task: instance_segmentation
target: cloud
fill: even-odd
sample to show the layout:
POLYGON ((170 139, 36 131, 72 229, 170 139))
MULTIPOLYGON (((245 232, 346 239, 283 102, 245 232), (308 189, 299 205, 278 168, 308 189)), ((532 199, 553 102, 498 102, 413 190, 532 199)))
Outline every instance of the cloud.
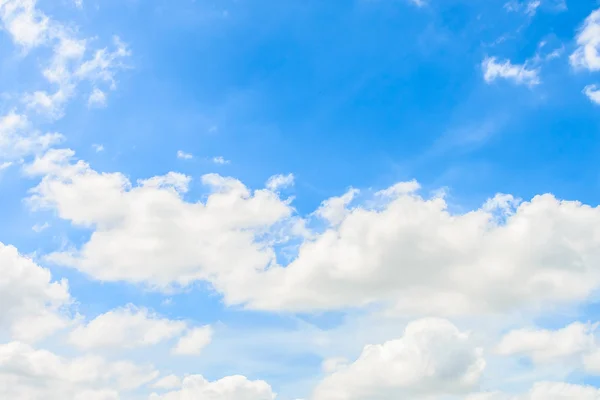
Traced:
MULTIPOLYGON (((238 180, 213 174, 205 175, 201 180, 211 191, 204 202, 187 202, 182 197, 189 177, 175 174, 151 178, 134 185, 120 173, 98 173, 82 161, 71 162, 72 151, 55 150, 38 159, 25 170, 45 175, 28 200, 31 207, 56 210, 59 216, 75 225, 94 229, 90 239, 80 247, 52 254, 47 258, 56 263, 73 267, 98 280, 139 282, 162 290, 206 280, 223 296, 226 304, 241 304, 253 309, 299 311, 328 310, 377 304, 405 315, 460 315, 516 310, 539 311, 560 305, 585 301, 600 285, 600 274, 594 266, 600 262, 594 238, 600 234, 600 210, 577 202, 562 201, 549 194, 536 196, 530 201, 520 202, 509 195, 499 195, 478 208, 460 215, 449 212, 444 198, 438 195, 426 200, 411 190, 418 188, 417 182, 404 182, 383 191, 388 196, 376 196, 377 201, 348 208, 347 198, 335 207, 337 211, 326 215, 335 223, 301 241, 296 256, 286 265, 278 265, 274 244, 282 226, 294 226, 293 221, 307 222, 294 214, 290 201, 280 199, 275 192, 265 189, 252 191, 238 180)), ((290 228, 282 237, 298 238, 290 228)), ((330 199, 323 202, 326 210, 334 201, 330 199)))
POLYGON ((504 7, 507 11, 512 12, 521 12, 531 17, 535 16, 538 9, 542 4, 541 0, 532 0, 523 2, 515 0, 505 3, 504 7))
POLYGON ((0 5, 0 19, 6 30, 11 36, 14 42, 26 49, 29 49, 38 46, 48 40, 50 23, 49 18, 37 9, 35 0, 5 0, 0 5))
POLYGON ((27 116, 12 111, 7 114, 0 117, 0 160, 17 160, 21 158, 41 153, 50 147, 62 141, 64 137, 57 133, 41 133, 33 128, 28 120, 27 116))
MULTIPOLYGON (((106 47, 94 51, 91 58, 85 58, 91 39, 80 39, 75 36, 76 29, 51 18, 38 9, 36 0, 5 0, 0 3, 0 21, 5 30, 9 32, 14 43, 27 51, 35 47, 52 47, 52 53, 42 72, 48 83, 55 87, 54 91, 38 90, 24 95, 23 100, 28 109, 55 119, 63 118, 65 104, 76 95, 77 86, 83 81, 88 81, 93 84, 106 83, 111 90, 116 88, 115 74, 126 66, 122 61, 131 55, 130 49, 117 37, 113 37, 114 50, 110 50, 106 47)), ((106 102, 105 93, 96 87, 89 98, 89 106, 101 106, 106 102)))
POLYGON ((263 381, 251 381, 243 376, 229 376, 216 381, 211 382, 199 375, 192 375, 184 378, 182 385, 181 390, 171 392, 161 395, 155 393, 150 396, 149 400, 174 400, 197 399, 224 400, 274 400, 276 396, 269 385, 263 381))
POLYGON ((35 208, 56 208, 60 217, 72 221, 75 225, 95 228, 90 242, 78 250, 53 254, 50 258, 57 262, 70 265, 98 279, 144 282, 156 287, 167 288, 174 284, 185 285, 217 275, 227 280, 237 281, 274 261, 274 253, 255 241, 270 226, 291 214, 292 208, 274 193, 265 189, 252 192, 237 180, 213 174, 203 176, 202 181, 211 191, 205 203, 188 203, 182 199, 189 178, 180 174, 169 174, 141 181, 134 185, 122 174, 101 174, 93 170, 84 162, 70 163, 72 152, 67 150, 52 150, 27 167, 26 171, 32 174, 47 174, 33 191, 28 203, 35 208))
POLYGON ((225 159, 225 158, 221 156, 216 156, 218 157, 213 157, 212 160, 213 163, 221 165, 229 164, 230 162, 230 161, 225 159))
POLYGON ((107 102, 106 94, 98 88, 94 88, 88 99, 88 107, 93 108, 101 108, 106 106, 106 100, 107 102))
POLYGON ((151 387, 159 389, 174 389, 179 387, 183 384, 182 383, 181 379, 175 375, 168 375, 158 380, 158 381, 151 385, 151 387))
POLYGON ((337 225, 344 219, 348 212, 347 207, 359 192, 357 189, 350 188, 344 195, 337 197, 332 197, 323 201, 315 212, 315 215, 327 221, 332 225, 337 225))
POLYGON ((490 83, 500 78, 512 81, 517 84, 522 84, 530 86, 536 85, 540 83, 539 74, 539 69, 535 68, 528 68, 527 63, 522 65, 512 64, 510 60, 500 61, 493 57, 486 57, 482 63, 482 67, 484 74, 484 78, 487 83, 490 83))
POLYGON ((66 327, 69 323, 69 318, 62 312, 63 308, 69 305, 72 301, 66 280, 58 281, 53 281, 49 271, 36 265, 32 260, 20 255, 15 247, 0 243, 0 264, 2 268, 2 275, 0 282, 0 330, 8 329, 12 337, 21 340, 32 342, 43 338, 59 329, 66 327))
POLYGON ((586 86, 583 90, 583 92, 593 103, 597 104, 600 104, 600 87, 599 89, 597 85, 594 84, 586 86))
POLYGON ((137 308, 131 305, 124 308, 119 308, 100 315, 85 325, 76 328, 69 334, 69 342, 81 349, 112 348, 130 348, 150 346, 156 345, 162 341, 178 336, 187 328, 186 322, 169 320, 153 314, 144 308, 137 308))
POLYGON ((387 400, 395 400, 399 398, 422 399, 438 396, 467 393, 475 388, 485 367, 481 349, 473 347, 469 340, 469 335, 460 331, 448 321, 437 319, 425 319, 409 323, 402 338, 379 345, 367 345, 357 360, 352 364, 337 368, 336 372, 326 377, 317 387, 313 396, 313 400, 364 400, 368 399, 387 400))
POLYGON ((592 71, 596 71, 600 70, 600 55, 598 51, 600 44, 600 9, 599 9, 592 12, 585 20, 576 37, 577 47, 570 57, 570 63, 574 68, 585 69, 592 71))
POLYGON ((178 342, 172 350, 172 354, 179 355, 198 355, 205 347, 209 345, 212 340, 213 330, 210 326, 203 326, 205 327, 196 328, 191 330, 184 336, 180 338, 178 342))
POLYGON ((180 149, 177 153, 177 158, 185 160, 188 160, 193 159, 193 155, 185 152, 181 150, 180 149))
POLYGON ((600 348, 596 343, 595 333, 599 324, 584 324, 576 322, 557 330, 535 329, 520 329, 512 331, 505 335, 496 348, 497 354, 508 356, 527 356, 536 364, 560 363, 562 365, 571 365, 575 368, 583 367, 590 374, 600 374, 600 348))
POLYGON ((511 395, 499 392, 481 393, 467 396, 466 400, 569 400, 573 399, 582 400, 596 400, 600 399, 600 390, 594 387, 590 386, 579 385, 559 382, 537 382, 528 393, 517 395, 511 395))
POLYGON ((81 400, 96 399, 108 400, 119 399, 119 393, 136 389, 157 377, 158 373, 150 366, 139 366, 127 361, 109 362, 98 356, 90 356, 71 358, 65 358, 45 350, 38 350, 22 343, 15 342, 0 345, 0 397, 8 399, 56 400, 71 399, 81 400))
POLYGON ((514 330, 505 335, 497 346, 496 353, 503 355, 526 355, 536 362, 541 363, 575 356, 579 356, 589 351, 595 347, 594 338, 593 333, 596 327, 590 324, 584 324, 576 322, 564 328, 555 331, 543 329, 524 329, 514 330))
POLYGON ((98 153, 103 152, 105 149, 103 145, 99 144, 93 144, 92 146, 94 150, 98 153))
POLYGON ((280 174, 272 176, 268 179, 266 184, 266 188, 272 191, 277 191, 277 190, 291 186, 294 184, 294 175, 290 173, 291 174, 285 175, 280 174))

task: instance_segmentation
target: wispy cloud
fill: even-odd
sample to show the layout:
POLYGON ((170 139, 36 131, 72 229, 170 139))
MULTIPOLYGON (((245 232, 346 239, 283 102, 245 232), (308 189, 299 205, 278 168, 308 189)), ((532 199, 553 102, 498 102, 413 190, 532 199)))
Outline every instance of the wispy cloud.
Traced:
POLYGON ((504 79, 512 81, 517 84, 524 85, 533 86, 540 83, 539 72, 539 68, 530 67, 526 64, 514 64, 509 60, 500 61, 495 57, 486 57, 482 63, 482 69, 484 74, 484 78, 487 83, 491 83, 498 79, 504 79))

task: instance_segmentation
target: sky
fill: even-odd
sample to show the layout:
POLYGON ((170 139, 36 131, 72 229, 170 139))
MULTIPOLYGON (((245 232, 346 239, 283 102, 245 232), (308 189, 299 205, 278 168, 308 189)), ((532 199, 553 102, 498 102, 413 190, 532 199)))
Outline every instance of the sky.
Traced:
POLYGON ((600 400, 600 171, 600 2, 593 0, 176 0, 0 0, 0 398, 31 400, 600 400))

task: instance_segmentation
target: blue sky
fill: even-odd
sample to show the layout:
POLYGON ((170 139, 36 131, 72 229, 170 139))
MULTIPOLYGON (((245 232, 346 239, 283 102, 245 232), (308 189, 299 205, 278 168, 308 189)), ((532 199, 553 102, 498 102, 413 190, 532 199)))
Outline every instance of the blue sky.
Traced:
POLYGON ((380 0, 282 1, 0 0, 0 273, 0 354, 0 396, 18 399, 189 399, 223 400, 562 399, 600 399, 600 347, 597 343, 597 294, 600 287, 600 226, 598 158, 600 143, 600 3, 582 0, 380 0))

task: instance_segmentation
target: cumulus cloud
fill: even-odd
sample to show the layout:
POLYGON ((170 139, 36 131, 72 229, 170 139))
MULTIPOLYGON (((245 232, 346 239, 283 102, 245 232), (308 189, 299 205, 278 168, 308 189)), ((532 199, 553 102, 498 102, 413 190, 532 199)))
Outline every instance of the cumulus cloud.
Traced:
POLYGON ((389 188, 373 207, 361 203, 348 209, 348 196, 340 201, 325 200, 326 208, 335 203, 335 213, 326 214, 335 224, 303 240, 296 256, 286 265, 278 265, 269 235, 275 225, 296 216, 290 204, 268 189, 252 191, 238 180, 213 174, 203 176, 203 183, 212 189, 205 202, 187 202, 182 198, 188 178, 175 174, 152 178, 134 185, 120 173, 105 174, 94 171, 85 162, 71 162, 72 152, 56 150, 38 159, 26 169, 45 175, 28 200, 33 207, 55 209, 60 217, 80 226, 93 228, 94 232, 83 247, 52 254, 49 260, 78 269, 99 280, 141 282, 161 289, 201 280, 210 282, 228 304, 243 304, 254 309, 308 311, 355 307, 378 303, 405 314, 435 313, 441 316, 503 311, 522 308, 539 310, 561 304, 584 301, 600 286, 600 274, 595 267, 599 261, 600 210, 577 202, 562 201, 549 194, 537 196, 528 202, 508 201, 509 195, 500 195, 477 209, 461 214, 450 213, 443 197, 423 198, 413 191, 418 186, 414 181, 389 188))
POLYGON ((595 347, 594 335, 595 325, 578 323, 574 323, 566 327, 555 331, 543 329, 520 329, 511 331, 503 337, 496 350, 498 354, 507 355, 526 355, 532 358, 536 362, 540 363, 558 359, 568 358, 580 355, 589 351, 595 347))
POLYGON ((563 328, 557 330, 537 329, 522 329, 514 330, 505 335, 496 348, 496 353, 507 356, 527 356, 536 364, 560 363, 562 365, 570 365, 576 368, 582 367, 587 372, 593 374, 600 374, 600 348, 596 342, 596 336, 597 324, 575 322, 563 328))
POLYGON ((514 64, 509 60, 500 61, 495 57, 487 57, 482 61, 482 66, 485 82, 490 83, 498 79, 503 79, 510 80, 517 84, 522 84, 530 86, 536 85, 540 83, 539 72, 538 68, 529 67, 527 63, 522 65, 514 64))
POLYGON ((13 342, 0 345, 0 398, 12 399, 51 400, 78 399, 83 400, 94 399, 111 400, 120 398, 118 393, 136 389, 156 378, 158 374, 152 366, 140 366, 127 361, 109 362, 98 356, 90 356, 71 358, 65 358, 45 350, 39 350, 18 342, 13 342))
POLYGON ((49 271, 36 265, 32 260, 20 255, 16 248, 0 243, 0 265, 2 269, 0 281, 0 329, 7 329, 15 339, 33 342, 46 336, 68 325, 69 319, 62 311, 63 307, 68 306, 72 300, 69 293, 67 280, 53 281, 49 271))
POLYGON ((154 393, 150 396, 150 400, 174 400, 197 399, 224 400, 273 400, 277 397, 269 385, 263 381, 252 381, 243 376, 231 376, 223 378, 219 380, 210 382, 200 375, 192 375, 184 378, 180 390, 167 393, 161 395, 154 393))
POLYGON ((573 67, 586 69, 592 71, 596 71, 600 70, 600 55, 598 50, 600 45, 600 9, 594 11, 586 18, 577 35, 576 40, 578 46, 574 52, 570 55, 570 62, 573 67))
POLYGON ((131 305, 126 307, 113 310, 100 315, 86 324, 78 327, 69 334, 69 342, 81 349, 108 348, 129 348, 151 346, 180 335, 187 327, 186 323, 182 321, 174 321, 160 317, 143 308, 137 308, 131 305))
POLYGON ((50 25, 49 18, 37 9, 35 0, 5 0, 0 3, 0 19, 4 28, 11 36, 14 42, 27 49, 38 46, 46 41, 48 37, 49 25, 50 25))
POLYGON ((179 355, 198 355, 212 341, 213 329, 209 326, 203 326, 205 327, 196 328, 189 331, 185 336, 181 337, 175 346, 172 350, 172 354, 179 355))
POLYGON ((426 319, 409 323, 402 338, 379 345, 367 345, 358 359, 351 364, 337 368, 336 372, 328 376, 318 385, 313 396, 313 400, 364 400, 368 399, 387 400, 395 400, 399 398, 422 399, 454 394, 468 393, 476 386, 485 367, 481 349, 475 347, 470 343, 468 334, 460 331, 448 321, 437 319, 426 319))
POLYGON ((46 174, 34 191, 29 203, 36 208, 58 208, 60 217, 71 220, 75 225, 95 228, 92 240, 81 249, 53 254, 50 258, 54 261, 75 267, 94 277, 104 280, 128 280, 165 288, 173 284, 186 285, 198 280, 208 280, 217 275, 226 280, 243 281, 246 276, 274 261, 274 252, 255 240, 272 224, 289 215, 293 210, 273 192, 264 189, 252 192, 237 180, 213 174, 205 175, 201 180, 212 191, 204 203, 188 203, 182 199, 189 178, 177 173, 141 181, 134 185, 122 174, 100 174, 82 162, 70 163, 72 152, 56 149, 39 158, 26 169, 30 173, 46 174))
POLYGON ((594 387, 590 386, 579 385, 559 382, 539 382, 534 385, 528 393, 515 395, 497 392, 474 394, 467 397, 466 400, 576 400, 596 400, 600 399, 600 390, 594 387))

